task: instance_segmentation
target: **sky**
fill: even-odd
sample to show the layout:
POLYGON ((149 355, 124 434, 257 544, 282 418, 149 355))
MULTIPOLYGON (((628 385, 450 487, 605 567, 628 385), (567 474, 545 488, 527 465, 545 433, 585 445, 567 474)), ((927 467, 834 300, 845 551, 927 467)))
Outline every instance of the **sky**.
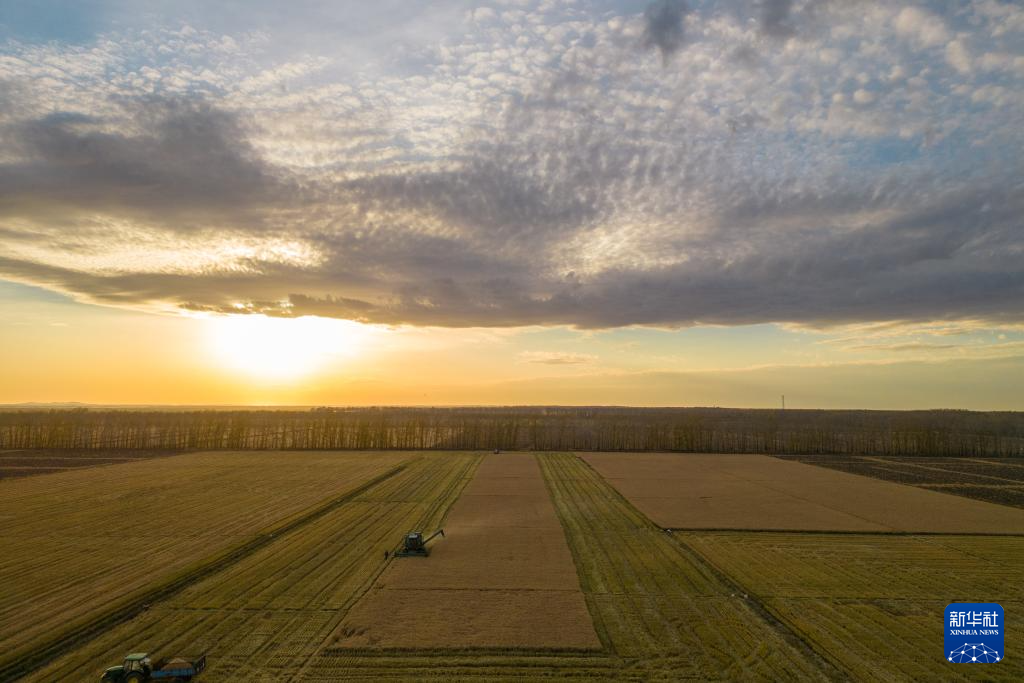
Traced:
POLYGON ((127 0, 0 2, 0 401, 194 405, 553 404, 776 406, 815 407, 1024 409, 1024 4, 999 0, 882 3, 852 0, 411 2, 127 0))

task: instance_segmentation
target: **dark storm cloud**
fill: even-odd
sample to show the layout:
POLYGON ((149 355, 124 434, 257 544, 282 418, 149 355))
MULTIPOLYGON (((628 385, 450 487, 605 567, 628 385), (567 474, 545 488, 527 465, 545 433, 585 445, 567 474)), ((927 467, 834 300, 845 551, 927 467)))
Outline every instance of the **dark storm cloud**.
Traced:
POLYGON ((672 55, 683 46, 685 30, 684 21, 689 9, 687 3, 683 0, 656 0, 647 6, 644 13, 645 30, 643 39, 645 47, 658 49, 666 62, 672 55))
POLYGON ((286 184, 274 176, 250 147, 235 117, 201 101, 155 99, 128 104, 126 113, 136 132, 124 132, 114 127, 116 122, 100 120, 77 112, 57 112, 41 118, 9 122, 3 127, 4 147, 11 159, 0 165, 0 216, 78 212, 122 212, 161 221, 171 218, 184 230, 190 223, 178 220, 185 214, 212 214, 237 218, 241 207, 281 202, 286 184))

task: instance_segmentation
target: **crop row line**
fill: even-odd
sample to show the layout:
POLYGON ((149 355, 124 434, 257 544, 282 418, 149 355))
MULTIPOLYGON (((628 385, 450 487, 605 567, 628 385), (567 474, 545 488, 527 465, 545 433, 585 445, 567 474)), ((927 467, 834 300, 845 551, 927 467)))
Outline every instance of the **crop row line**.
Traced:
POLYGON ((97 614, 90 615, 72 624, 43 643, 15 651, 0 663, 0 680, 13 680, 24 676, 66 651, 88 641, 112 627, 130 620, 146 610, 153 603, 173 596, 199 581, 225 569, 273 542, 278 535, 288 533, 316 520, 352 499, 401 472, 407 466, 399 465, 332 500, 275 525, 242 544, 198 563, 97 614))
POLYGON ((817 663, 826 675, 832 680, 841 680, 845 678, 842 667, 831 658, 827 650, 820 650, 813 645, 813 641, 805 637, 802 631, 768 606, 765 601, 749 588, 741 583, 725 571, 705 555, 679 537, 674 537, 675 541, 692 562, 703 565, 721 582, 738 594, 742 594, 747 605, 775 630, 785 641, 817 663))
MULTIPOLYGON (((453 473, 437 471, 429 481, 424 479, 414 483, 414 492, 407 497, 416 500, 425 497, 429 502, 428 507, 416 517, 415 522, 418 526, 440 524, 447 515, 452 505, 467 485, 483 458, 478 455, 467 462, 466 466, 453 473), (443 490, 433 495, 427 495, 441 482, 446 482, 443 490)), ((375 570, 364 576, 359 587, 351 593, 346 601, 335 613, 322 631, 322 638, 311 650, 309 655, 298 666, 294 667, 288 681, 297 681, 302 679, 316 660, 328 649, 325 645, 353 605, 359 601, 373 585, 394 559, 394 555, 390 554, 375 570)), ((395 519, 392 526, 400 520, 395 519)))
POLYGON ((686 552, 674 539, 638 511, 581 458, 571 454, 549 454, 540 458, 547 482, 574 555, 589 607, 606 649, 621 658, 621 674, 651 677, 725 676, 732 678, 770 678, 802 672, 809 679, 838 679, 843 677, 830 663, 820 658, 808 645, 741 596, 744 591, 698 557, 686 552))

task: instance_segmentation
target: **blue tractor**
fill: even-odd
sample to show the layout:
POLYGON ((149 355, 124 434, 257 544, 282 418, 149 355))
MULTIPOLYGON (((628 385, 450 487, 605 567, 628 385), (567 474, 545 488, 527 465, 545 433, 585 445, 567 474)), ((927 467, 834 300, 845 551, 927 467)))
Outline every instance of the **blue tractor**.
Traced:
POLYGON ((131 653, 126 656, 122 665, 108 668, 101 677, 101 683, 144 683, 150 681, 174 681, 179 682, 190 681, 204 670, 206 666, 206 658, 205 654, 194 660, 178 657, 163 658, 154 663, 148 653, 131 653))

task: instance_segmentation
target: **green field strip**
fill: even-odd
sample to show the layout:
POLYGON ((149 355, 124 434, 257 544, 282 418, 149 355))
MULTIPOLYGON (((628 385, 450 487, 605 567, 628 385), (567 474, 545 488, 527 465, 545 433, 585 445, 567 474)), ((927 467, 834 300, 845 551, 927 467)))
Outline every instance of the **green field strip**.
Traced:
POLYGON ((251 539, 187 567, 136 594, 105 608, 101 613, 88 615, 82 619, 73 621, 45 642, 8 653, 0 663, 0 679, 11 680, 25 676, 46 663, 118 625, 129 621, 145 611, 153 604, 173 597, 192 585, 224 570, 274 542, 277 537, 294 531, 326 515, 362 493, 400 473, 407 465, 399 465, 340 496, 278 522, 251 539))
MULTIPOLYGON (((768 532, 733 531, 716 533, 693 532, 675 535, 677 541, 698 554, 741 587, 821 654, 855 680, 876 681, 905 680, 980 680, 1007 681, 1024 679, 1024 660, 1009 656, 997 666, 972 668, 948 664, 941 655, 942 611, 949 602, 995 601, 1017 613, 1024 602, 1024 544, 1016 539, 942 536, 891 537, 863 534, 830 536, 768 532)), ((1011 621, 1006 636, 1008 650, 1024 640, 1024 627, 1011 621)))
POLYGON ((550 453, 538 457, 572 550, 582 586, 598 633, 609 654, 617 661, 619 674, 651 680, 706 679, 714 680, 825 680, 842 678, 842 673, 815 653, 804 641, 738 594, 736 588, 646 518, 584 461, 572 454, 550 453))

